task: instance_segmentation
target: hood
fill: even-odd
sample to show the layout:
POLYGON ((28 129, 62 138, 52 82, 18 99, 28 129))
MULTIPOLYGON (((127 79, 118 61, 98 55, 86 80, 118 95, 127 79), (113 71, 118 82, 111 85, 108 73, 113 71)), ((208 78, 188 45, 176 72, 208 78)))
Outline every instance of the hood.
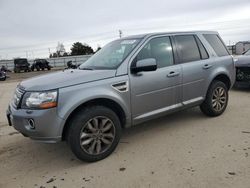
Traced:
POLYGON ((239 55, 241 56, 236 56, 235 58, 236 62, 235 60, 235 66, 238 67, 246 67, 244 66, 250 67, 250 56, 248 55, 239 55))
POLYGON ((69 69, 71 70, 66 70, 47 74, 40 76, 34 77, 30 79, 25 80, 20 83, 21 87, 25 89, 27 91, 38 91, 55 89, 63 87, 67 87, 72 85, 81 84, 94 81, 115 77, 116 71, 117 70, 81 70, 75 69, 77 70, 69 69))

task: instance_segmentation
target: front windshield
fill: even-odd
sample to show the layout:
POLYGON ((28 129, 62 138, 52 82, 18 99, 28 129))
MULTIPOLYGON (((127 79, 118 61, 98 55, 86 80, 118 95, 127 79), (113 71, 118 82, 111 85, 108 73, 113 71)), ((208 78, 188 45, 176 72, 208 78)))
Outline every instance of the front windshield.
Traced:
POLYGON ((129 54, 136 46, 139 43, 140 39, 120 39, 122 40, 117 40, 112 42, 108 44, 94 55, 85 62, 78 68, 82 69, 116 69, 129 54))
POLYGON ((250 55, 250 49, 247 51, 246 51, 244 55, 250 55))

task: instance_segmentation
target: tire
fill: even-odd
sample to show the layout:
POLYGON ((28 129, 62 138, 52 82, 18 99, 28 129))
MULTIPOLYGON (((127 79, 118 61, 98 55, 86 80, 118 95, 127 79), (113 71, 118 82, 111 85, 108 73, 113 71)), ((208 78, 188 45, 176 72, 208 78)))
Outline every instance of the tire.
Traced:
POLYGON ((6 79, 6 77, 2 77, 1 79, 0 77, 0 81, 5 81, 6 79))
POLYGON ((227 86, 223 82, 215 80, 215 81, 212 82, 208 89, 205 101, 200 105, 200 108, 202 112, 206 115, 211 117, 215 117, 221 115, 225 110, 227 106, 228 102, 228 90, 227 86))
POLYGON ((91 106, 83 109, 76 114, 72 119, 69 125, 70 126, 68 134, 68 140, 70 147, 72 151, 76 156, 79 159, 86 162, 93 162, 101 160, 105 158, 111 154, 115 149, 120 140, 121 134, 121 124, 119 119, 115 112, 110 109, 103 106, 91 106), (103 125, 103 129, 99 128, 103 125))

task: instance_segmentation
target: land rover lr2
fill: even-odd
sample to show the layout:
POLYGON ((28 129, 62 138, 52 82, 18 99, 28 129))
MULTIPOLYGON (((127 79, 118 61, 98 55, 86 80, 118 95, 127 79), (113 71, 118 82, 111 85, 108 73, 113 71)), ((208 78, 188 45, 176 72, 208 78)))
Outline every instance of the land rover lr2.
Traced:
POLYGON ((157 33, 133 36, 124 38, 111 42, 75 70, 66 70, 33 78, 23 81, 17 86, 13 99, 10 103, 7 112, 8 123, 24 135, 36 140, 49 143, 53 143, 64 140, 68 142, 74 154, 81 160, 91 162, 101 160, 112 153, 120 140, 122 129, 174 112, 187 108, 198 106, 204 114, 212 117, 221 115, 225 111, 228 101, 228 91, 234 83, 235 77, 235 69, 233 60, 217 32, 205 31, 191 32, 157 33))

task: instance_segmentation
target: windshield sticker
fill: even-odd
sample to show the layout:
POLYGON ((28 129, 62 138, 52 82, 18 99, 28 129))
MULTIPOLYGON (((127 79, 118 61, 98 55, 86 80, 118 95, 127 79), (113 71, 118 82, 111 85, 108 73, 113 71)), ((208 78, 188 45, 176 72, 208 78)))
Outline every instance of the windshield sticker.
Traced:
POLYGON ((135 40, 125 40, 121 42, 122 45, 133 44, 137 41, 135 40))

